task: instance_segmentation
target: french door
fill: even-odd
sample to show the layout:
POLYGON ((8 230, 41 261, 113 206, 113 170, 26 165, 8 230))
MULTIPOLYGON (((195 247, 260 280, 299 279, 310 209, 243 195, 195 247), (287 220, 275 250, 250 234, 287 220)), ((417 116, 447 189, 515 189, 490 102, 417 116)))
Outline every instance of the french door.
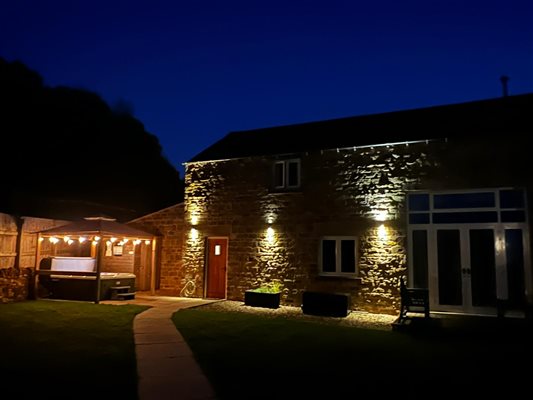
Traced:
POLYGON ((428 278, 433 309, 437 311, 452 311, 471 314, 482 314, 491 315, 495 314, 498 299, 507 301, 507 306, 519 308, 525 300, 524 277, 524 256, 523 245, 524 241, 522 229, 508 229, 501 226, 493 226, 482 225, 478 227, 472 226, 435 227, 429 233, 428 253, 430 257, 428 278))

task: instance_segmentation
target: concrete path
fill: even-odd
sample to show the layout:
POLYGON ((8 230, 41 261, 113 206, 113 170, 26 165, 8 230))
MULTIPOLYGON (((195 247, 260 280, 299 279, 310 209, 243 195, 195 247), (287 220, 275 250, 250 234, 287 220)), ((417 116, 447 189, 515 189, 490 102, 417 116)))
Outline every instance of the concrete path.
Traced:
POLYGON ((138 385, 139 400, 212 400, 216 398, 213 389, 198 365, 189 347, 175 327, 171 320, 172 314, 180 309, 193 307, 213 302, 208 300, 183 298, 152 296, 137 296, 135 300, 127 301, 128 304, 139 304, 152 306, 153 307, 137 315, 134 321, 134 333, 139 381, 138 385))

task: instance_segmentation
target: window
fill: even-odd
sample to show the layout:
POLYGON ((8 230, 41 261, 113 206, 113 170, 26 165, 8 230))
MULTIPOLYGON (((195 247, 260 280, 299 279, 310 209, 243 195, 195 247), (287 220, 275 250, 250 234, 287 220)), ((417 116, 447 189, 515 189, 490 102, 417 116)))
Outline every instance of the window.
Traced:
POLYGON ((274 187, 277 189, 292 189, 300 187, 300 159, 291 159, 289 160, 277 161, 274 165, 274 187))
POLYGON ((345 276, 354 277, 357 271, 356 265, 357 237, 352 237, 339 236, 337 237, 323 237, 320 244, 319 258, 320 274, 325 275, 345 276))

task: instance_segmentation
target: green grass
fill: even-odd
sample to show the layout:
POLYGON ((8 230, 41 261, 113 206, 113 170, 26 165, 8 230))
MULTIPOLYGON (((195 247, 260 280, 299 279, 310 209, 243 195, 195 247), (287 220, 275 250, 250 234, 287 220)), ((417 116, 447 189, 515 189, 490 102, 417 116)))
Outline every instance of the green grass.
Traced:
POLYGON ((220 399, 228 399, 325 398, 331 399, 358 398, 363 395, 423 398, 464 395, 473 392, 475 397, 507 393, 512 398, 529 389, 529 368, 520 364, 530 362, 533 353, 531 341, 533 330, 529 327, 519 326, 491 331, 459 328, 433 329, 412 333, 370 330, 321 324, 281 318, 269 318, 241 313, 233 313, 209 310, 200 308, 178 311, 173 317, 174 322, 189 344, 201 366, 212 383, 220 399))
POLYGON ((106 398, 120 389, 124 399, 135 399, 137 395, 137 385, 136 362, 132 329, 134 316, 148 307, 129 305, 114 306, 110 305, 96 305, 91 303, 52 301, 40 300, 0 305, 0 378, 2 397, 9 391, 21 398, 28 398, 33 395, 35 399, 50 398, 106 398))

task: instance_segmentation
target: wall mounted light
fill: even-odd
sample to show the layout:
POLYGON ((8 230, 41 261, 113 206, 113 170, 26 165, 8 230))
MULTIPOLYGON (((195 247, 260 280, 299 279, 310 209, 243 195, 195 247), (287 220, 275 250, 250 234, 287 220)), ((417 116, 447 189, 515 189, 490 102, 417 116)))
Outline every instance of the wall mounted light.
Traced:
POLYGON ((382 222, 387 220, 388 218, 388 214, 386 210, 375 210, 377 211, 373 211, 374 217, 374 218, 376 221, 380 221, 382 222))
POLYGON ((384 224, 382 224, 378 227, 377 232, 378 238, 382 240, 386 240, 388 237, 388 231, 387 226, 386 228, 384 224))

